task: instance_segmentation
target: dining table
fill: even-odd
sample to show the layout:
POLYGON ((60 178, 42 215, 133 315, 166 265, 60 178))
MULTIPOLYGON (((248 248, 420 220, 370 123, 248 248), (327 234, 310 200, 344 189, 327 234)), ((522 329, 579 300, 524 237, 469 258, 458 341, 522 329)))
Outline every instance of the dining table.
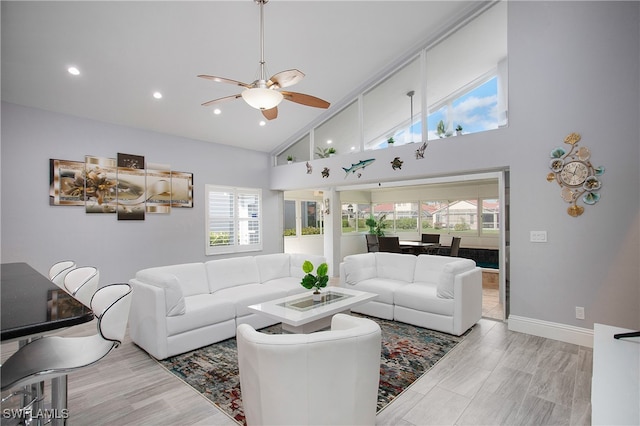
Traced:
POLYGON ((399 243, 400 247, 403 252, 410 252, 417 255, 420 254, 427 253, 431 248, 435 248, 440 247, 440 243, 426 243, 421 241, 407 240, 400 240, 399 243))
MULTIPOLYGON (((18 340, 21 347, 42 336, 72 326, 88 322, 94 319, 92 311, 25 262, 0 264, 0 338, 2 343, 18 340)), ((52 419, 52 424, 64 424, 67 412, 67 375, 51 380, 51 412, 58 417, 52 419)), ((41 383, 30 387, 28 391, 40 398, 45 386, 41 383)), ((41 413, 43 408, 40 400, 31 407, 31 413, 41 413)), ((23 406, 30 400, 26 395, 23 399, 23 406)), ((44 419, 36 418, 37 423, 44 419)))

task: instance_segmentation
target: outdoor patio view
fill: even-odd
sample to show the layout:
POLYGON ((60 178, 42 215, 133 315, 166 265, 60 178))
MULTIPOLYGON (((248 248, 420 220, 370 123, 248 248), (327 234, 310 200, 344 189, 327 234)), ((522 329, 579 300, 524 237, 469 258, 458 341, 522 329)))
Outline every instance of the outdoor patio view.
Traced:
POLYGON ((498 236, 499 230, 499 200, 495 199, 469 200, 428 201, 415 202, 364 204, 354 204, 346 203, 342 205, 342 233, 359 232, 369 232, 370 228, 367 224, 367 219, 372 217, 385 233, 413 232, 438 233, 453 233, 461 235, 486 236, 493 235, 498 236))
MULTIPOLYGON (((350 203, 343 203, 341 207, 342 223, 342 234, 370 232, 367 220, 373 218, 383 232, 392 234, 405 232, 450 234, 477 236, 498 236, 500 219, 499 199, 428 201, 366 204, 350 203)), ((323 219, 321 202, 313 201, 285 200, 284 216, 284 236, 314 235, 323 234, 323 219)))

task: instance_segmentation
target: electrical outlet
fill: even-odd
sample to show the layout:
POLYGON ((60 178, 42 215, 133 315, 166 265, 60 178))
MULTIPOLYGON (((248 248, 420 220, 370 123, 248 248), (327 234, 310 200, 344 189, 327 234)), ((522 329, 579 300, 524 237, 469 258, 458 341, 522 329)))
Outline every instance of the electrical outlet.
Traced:
POLYGON ((530 241, 533 242, 538 242, 542 243, 543 242, 547 242, 547 231, 530 231, 530 241))
POLYGON ((575 309, 575 313, 576 319, 584 320, 585 318, 585 311, 584 307, 580 307, 576 306, 575 309))

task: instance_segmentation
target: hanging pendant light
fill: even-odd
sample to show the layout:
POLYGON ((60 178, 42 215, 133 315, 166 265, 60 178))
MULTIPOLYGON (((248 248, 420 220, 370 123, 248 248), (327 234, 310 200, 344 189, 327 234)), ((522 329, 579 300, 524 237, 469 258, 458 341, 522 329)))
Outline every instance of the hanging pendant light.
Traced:
POLYGON ((412 143, 413 141, 412 133, 413 117, 413 97, 415 93, 413 90, 412 90, 407 93, 407 96, 411 97, 410 98, 410 121, 408 134, 409 139, 408 143, 412 143))

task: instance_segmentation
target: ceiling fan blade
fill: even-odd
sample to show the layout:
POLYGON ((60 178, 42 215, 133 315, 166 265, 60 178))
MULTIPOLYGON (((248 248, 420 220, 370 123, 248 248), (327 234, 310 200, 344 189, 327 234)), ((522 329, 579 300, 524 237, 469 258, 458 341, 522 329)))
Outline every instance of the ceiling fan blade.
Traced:
POLYGON ((229 96, 212 100, 201 104, 203 106, 209 106, 215 104, 233 100, 243 97, 242 96, 241 94, 237 94, 235 95, 229 96))
POLYGON ((197 76, 204 79, 208 79, 217 82, 221 82, 235 85, 243 87, 249 88, 253 87, 253 85, 234 80, 221 77, 214 76, 208 75, 199 75, 197 76))
POLYGON ((262 112, 263 116, 269 120, 272 120, 278 117, 278 111, 277 107, 275 107, 267 110, 262 110, 262 112))
POLYGON ((276 86, 275 88, 282 88, 287 87, 293 85, 297 83, 304 78, 305 74, 300 71, 295 69, 288 70, 282 71, 272 76, 267 82, 267 87, 276 86))
POLYGON ((319 98, 309 95, 300 93, 292 92, 281 91, 285 99, 293 102, 308 106, 325 109, 329 107, 330 103, 319 98))

